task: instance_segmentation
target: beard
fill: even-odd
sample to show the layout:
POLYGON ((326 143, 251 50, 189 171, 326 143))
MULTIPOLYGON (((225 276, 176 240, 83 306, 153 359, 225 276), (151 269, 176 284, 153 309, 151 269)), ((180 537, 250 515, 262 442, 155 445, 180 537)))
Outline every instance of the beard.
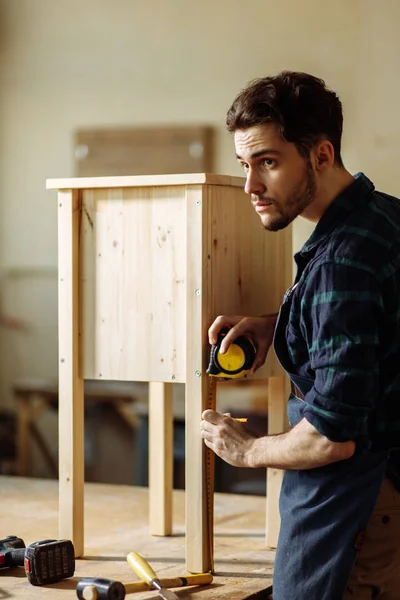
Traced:
POLYGON ((279 207, 272 200, 276 213, 266 224, 263 223, 264 228, 269 231, 278 231, 285 228, 311 204, 315 200, 316 194, 316 178, 310 161, 305 161, 305 174, 301 181, 295 186, 283 207, 279 207))

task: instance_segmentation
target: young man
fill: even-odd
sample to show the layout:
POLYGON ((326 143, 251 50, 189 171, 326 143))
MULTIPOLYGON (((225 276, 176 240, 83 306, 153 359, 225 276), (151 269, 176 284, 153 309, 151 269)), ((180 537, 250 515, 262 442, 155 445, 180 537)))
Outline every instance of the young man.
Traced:
POLYGON ((236 156, 246 175, 245 189, 266 231, 276 231, 289 225, 299 215, 317 224, 313 233, 296 257, 297 273, 294 284, 286 294, 278 316, 256 317, 219 316, 209 329, 209 342, 215 343, 219 329, 230 327, 222 346, 224 351, 238 335, 250 336, 257 350, 253 371, 263 364, 273 339, 275 352, 291 380, 293 390, 288 401, 289 432, 258 438, 236 420, 211 410, 204 412, 200 431, 206 445, 225 461, 239 467, 269 467, 285 469, 280 500, 281 526, 274 569, 273 600, 315 600, 368 599, 395 600, 400 598, 400 491, 395 451, 400 445, 400 201, 377 191, 364 174, 352 176, 345 168, 341 158, 342 108, 339 98, 319 79, 304 73, 285 72, 254 81, 237 96, 227 114, 227 129, 234 134, 236 156))

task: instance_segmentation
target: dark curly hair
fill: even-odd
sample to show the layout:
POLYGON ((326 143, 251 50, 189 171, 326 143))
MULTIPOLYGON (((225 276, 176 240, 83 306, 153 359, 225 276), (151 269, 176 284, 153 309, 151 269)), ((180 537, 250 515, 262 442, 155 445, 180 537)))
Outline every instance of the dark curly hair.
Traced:
POLYGON ((323 80, 306 73, 284 71, 275 76, 256 79, 250 82, 247 87, 237 95, 227 114, 226 125, 229 132, 269 123, 275 123, 284 139, 295 144, 299 152, 303 157, 308 158, 313 145, 323 139, 329 140, 334 148, 335 162, 337 166, 343 167, 341 155, 341 142, 343 123, 342 103, 336 93, 327 88, 323 80))

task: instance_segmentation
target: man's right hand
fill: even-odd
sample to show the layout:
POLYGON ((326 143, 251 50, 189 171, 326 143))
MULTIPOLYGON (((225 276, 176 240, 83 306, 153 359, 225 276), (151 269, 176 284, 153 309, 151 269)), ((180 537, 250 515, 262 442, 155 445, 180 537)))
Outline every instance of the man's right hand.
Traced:
POLYGON ((219 332, 223 329, 229 329, 221 344, 220 351, 222 353, 226 352, 232 342, 240 336, 245 336, 251 340, 256 350, 256 355, 250 373, 254 374, 264 363, 273 340, 275 325, 278 314, 272 314, 259 317, 231 316, 218 316, 208 330, 209 343, 214 345, 217 341, 219 332))

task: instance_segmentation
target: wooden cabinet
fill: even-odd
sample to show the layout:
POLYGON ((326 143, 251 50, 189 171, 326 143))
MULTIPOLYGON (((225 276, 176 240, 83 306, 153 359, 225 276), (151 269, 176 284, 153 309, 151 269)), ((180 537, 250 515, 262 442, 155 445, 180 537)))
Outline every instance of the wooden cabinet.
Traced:
MULTIPOLYGON (((209 351, 207 329, 217 314, 263 314, 277 311, 284 292, 290 283, 292 265, 290 228, 277 233, 265 232, 243 189, 244 179, 218 175, 194 174, 49 180, 46 187, 58 190, 59 229, 59 441, 60 537, 73 539, 77 555, 83 555, 83 379, 146 381, 150 383, 149 405, 150 425, 150 527, 155 536, 171 534, 172 478, 172 382, 184 382, 186 391, 186 565, 191 572, 208 571, 212 545, 208 537, 205 497, 205 448, 200 437, 201 412, 208 406, 210 382, 206 372, 209 351)), ((282 372, 271 352, 267 362, 256 377, 268 380, 270 389, 274 389, 274 428, 284 423, 284 388, 282 372)), ((275 476, 268 490, 275 502, 267 521, 277 523, 276 495, 280 478, 275 476)))

